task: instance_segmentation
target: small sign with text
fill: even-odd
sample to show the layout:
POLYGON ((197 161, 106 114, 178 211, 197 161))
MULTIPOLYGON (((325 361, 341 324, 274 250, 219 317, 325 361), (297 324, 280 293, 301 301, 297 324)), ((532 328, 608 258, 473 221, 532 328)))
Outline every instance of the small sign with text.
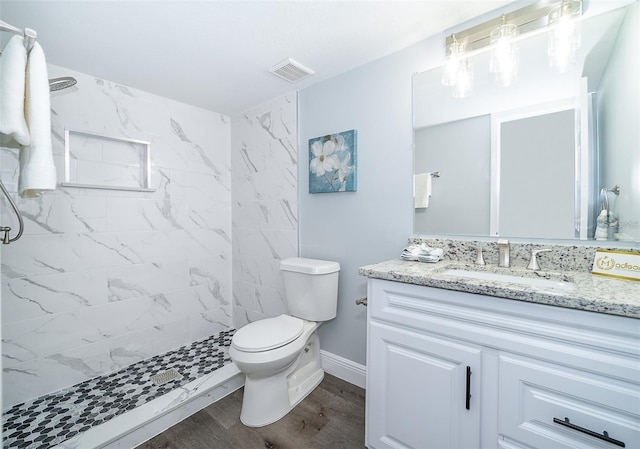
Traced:
POLYGON ((592 270, 593 274, 603 275, 618 278, 633 280, 640 280, 640 253, 606 250, 598 250, 596 253, 592 270))

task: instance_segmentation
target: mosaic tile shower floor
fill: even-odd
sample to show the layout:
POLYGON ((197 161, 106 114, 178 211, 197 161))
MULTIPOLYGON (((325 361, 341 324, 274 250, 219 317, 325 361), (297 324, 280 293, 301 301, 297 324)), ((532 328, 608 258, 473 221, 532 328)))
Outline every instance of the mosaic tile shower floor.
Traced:
POLYGON ((92 379, 63 390, 14 406, 3 413, 3 449, 46 449, 61 443, 74 436, 163 395, 178 387, 186 384, 212 372, 231 362, 227 352, 235 330, 231 329, 194 343, 134 364, 122 370, 92 379), (160 385, 152 382, 151 377, 174 368, 181 376, 160 385))

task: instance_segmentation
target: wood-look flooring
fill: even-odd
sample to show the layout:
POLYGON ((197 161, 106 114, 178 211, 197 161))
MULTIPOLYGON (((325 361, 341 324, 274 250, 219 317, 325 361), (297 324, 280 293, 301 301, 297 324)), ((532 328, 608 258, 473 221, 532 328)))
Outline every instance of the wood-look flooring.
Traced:
POLYGON ((243 388, 200 411, 136 448, 138 449, 364 449, 365 390, 325 373, 325 378, 317 388, 285 417, 273 424, 259 428, 246 427, 239 420, 242 400, 243 388))

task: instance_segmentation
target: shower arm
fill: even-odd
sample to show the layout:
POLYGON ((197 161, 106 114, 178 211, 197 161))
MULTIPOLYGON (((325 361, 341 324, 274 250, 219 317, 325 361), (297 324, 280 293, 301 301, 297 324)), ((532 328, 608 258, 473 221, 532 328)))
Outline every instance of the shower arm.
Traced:
POLYGON ((19 239, 23 232, 24 228, 24 224, 22 216, 19 210, 1 180, 0 181, 0 188, 8 200, 16 215, 18 219, 19 225, 19 230, 17 234, 14 238, 9 238, 9 232, 11 231, 11 227, 0 227, 0 232, 4 232, 2 239, 2 244, 8 244, 19 239))
POLYGON ((37 32, 34 30, 29 28, 21 29, 11 25, 1 20, 0 21, 0 31, 5 31, 24 36, 24 45, 28 52, 30 51, 34 44, 37 38, 37 32))

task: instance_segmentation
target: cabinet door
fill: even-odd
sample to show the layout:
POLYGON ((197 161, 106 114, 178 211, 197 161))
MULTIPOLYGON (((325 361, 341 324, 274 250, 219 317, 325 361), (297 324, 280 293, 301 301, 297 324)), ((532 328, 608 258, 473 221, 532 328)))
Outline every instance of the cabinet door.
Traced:
POLYGON ((367 384, 367 447, 376 449, 391 448, 438 449, 479 448, 480 349, 464 343, 393 327, 373 321, 369 325, 367 384))

